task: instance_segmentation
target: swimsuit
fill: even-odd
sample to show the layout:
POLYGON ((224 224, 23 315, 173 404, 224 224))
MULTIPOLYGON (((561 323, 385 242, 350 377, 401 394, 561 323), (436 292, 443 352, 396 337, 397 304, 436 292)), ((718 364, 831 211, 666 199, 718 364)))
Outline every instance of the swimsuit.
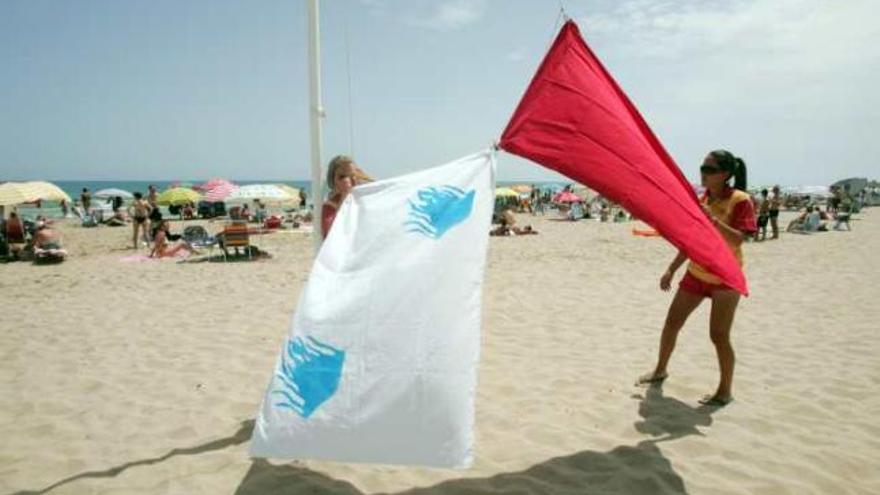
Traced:
MULTIPOLYGON (((756 230, 754 207, 747 193, 727 187, 719 197, 709 205, 707 196, 701 197, 701 202, 708 206, 714 216, 728 225, 746 235, 753 234, 756 230)), ((678 286, 683 290, 708 298, 714 290, 733 290, 722 283, 719 278, 700 265, 691 261, 688 266, 687 273, 678 286)), ((742 267, 742 254, 740 245, 732 245, 727 243, 737 261, 742 267)))

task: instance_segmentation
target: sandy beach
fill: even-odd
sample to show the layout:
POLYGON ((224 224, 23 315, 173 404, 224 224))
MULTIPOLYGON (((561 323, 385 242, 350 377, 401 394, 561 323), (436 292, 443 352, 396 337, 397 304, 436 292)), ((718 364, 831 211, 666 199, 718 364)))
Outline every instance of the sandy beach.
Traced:
POLYGON ((737 363, 733 403, 722 410, 698 406, 697 399, 717 386, 716 358, 708 335, 708 303, 697 310, 683 330, 663 388, 634 387, 635 378, 653 367, 661 327, 672 294, 659 291, 658 278, 676 252, 664 239, 633 236, 634 223, 560 222, 519 214, 519 224, 531 223, 541 235, 491 239, 484 296, 482 346, 476 412, 476 462, 465 471, 304 461, 289 463, 249 459, 248 446, 253 420, 312 261, 312 240, 306 233, 280 232, 257 238, 256 244, 273 255, 271 259, 226 263, 184 259, 129 261, 131 228, 84 229, 72 222, 59 224, 71 257, 61 265, 37 266, 23 262, 0 265, 0 493, 111 494, 493 493, 498 494, 863 494, 880 493, 880 472, 873 466, 880 454, 880 370, 876 274, 880 272, 880 208, 857 214, 852 232, 785 234, 777 241, 749 244, 744 248, 751 296, 741 301, 733 331, 737 363))

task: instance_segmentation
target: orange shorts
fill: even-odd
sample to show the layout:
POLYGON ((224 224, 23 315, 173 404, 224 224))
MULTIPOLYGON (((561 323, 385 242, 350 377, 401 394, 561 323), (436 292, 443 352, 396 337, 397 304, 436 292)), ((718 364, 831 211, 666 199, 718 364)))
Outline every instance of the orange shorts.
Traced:
POLYGON ((716 284, 708 283, 697 278, 688 271, 681 280, 679 286, 681 290, 704 297, 710 297, 714 291, 721 290, 732 290, 731 288, 723 284, 716 284))

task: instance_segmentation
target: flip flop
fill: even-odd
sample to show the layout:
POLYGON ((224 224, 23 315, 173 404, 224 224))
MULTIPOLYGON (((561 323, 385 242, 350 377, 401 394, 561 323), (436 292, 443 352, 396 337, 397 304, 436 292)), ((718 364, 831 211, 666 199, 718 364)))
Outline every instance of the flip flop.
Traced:
POLYGON ((668 377, 668 373, 657 375, 653 372, 642 375, 638 378, 635 384, 637 385, 658 384, 662 383, 668 377))
POLYGON ((733 402, 734 398, 732 397, 722 398, 715 395, 704 395, 698 402, 703 405, 715 407, 723 407, 733 402))

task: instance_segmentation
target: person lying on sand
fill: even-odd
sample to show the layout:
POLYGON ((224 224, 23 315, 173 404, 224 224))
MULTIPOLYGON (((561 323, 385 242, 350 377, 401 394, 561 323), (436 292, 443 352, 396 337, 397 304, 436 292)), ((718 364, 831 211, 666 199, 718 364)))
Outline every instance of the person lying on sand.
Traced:
POLYGON ((154 240, 154 248, 149 256, 154 258, 173 257, 181 250, 185 250, 192 254, 199 254, 196 250, 185 241, 176 242, 174 245, 168 243, 168 235, 169 225, 167 220, 163 220, 156 232, 154 240))

